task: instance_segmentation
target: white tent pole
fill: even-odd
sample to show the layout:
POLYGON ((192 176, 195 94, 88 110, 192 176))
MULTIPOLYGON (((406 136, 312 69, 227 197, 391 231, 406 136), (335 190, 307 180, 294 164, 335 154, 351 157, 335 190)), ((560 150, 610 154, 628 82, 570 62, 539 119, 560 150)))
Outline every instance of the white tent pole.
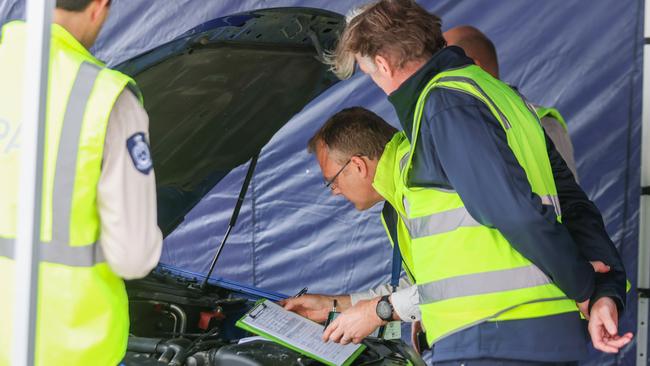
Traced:
POLYGON ((638 305, 637 328, 637 366, 647 366, 648 354, 648 327, 650 302, 650 0, 645 0, 644 24, 643 82, 642 101, 642 125, 641 160, 641 184, 642 190, 640 202, 639 221, 638 281, 638 305))
POLYGON ((15 283, 16 295, 15 300, 13 365, 17 366, 34 365, 39 252, 41 217, 41 203, 44 141, 51 23, 54 0, 27 0, 26 10, 27 28, 23 114, 21 152, 21 170, 19 195, 17 236, 15 246, 15 283))

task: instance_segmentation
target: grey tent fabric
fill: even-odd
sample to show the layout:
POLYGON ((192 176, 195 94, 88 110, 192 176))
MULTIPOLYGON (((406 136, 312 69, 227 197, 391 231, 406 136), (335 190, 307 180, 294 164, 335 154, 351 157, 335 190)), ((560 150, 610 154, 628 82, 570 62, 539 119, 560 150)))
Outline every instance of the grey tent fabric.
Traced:
MULTIPOLYGON (((443 17, 443 29, 470 23, 485 32, 494 42, 499 54, 502 79, 516 86, 536 104, 558 107, 566 119, 574 144, 581 184, 603 213, 607 228, 623 257, 633 289, 636 288, 640 149, 643 1, 504 0, 457 1, 453 0, 420 0, 421 5, 443 17)), ((312 292, 339 293, 360 290, 388 281, 390 273, 390 248, 379 219, 379 207, 360 214, 341 197, 332 197, 323 186, 317 162, 305 150, 307 140, 330 115, 345 107, 362 105, 378 113, 392 123, 397 124, 395 115, 382 92, 365 76, 356 74, 349 80, 339 83, 308 105, 281 129, 263 150, 239 220, 213 275, 279 292, 291 293, 305 286, 312 292)), ((165 43, 194 27, 217 17, 262 8, 297 6, 322 8, 343 14, 365 1, 279 0, 275 1, 133 0, 114 0, 110 17, 93 51, 110 65, 115 65, 165 43)), ((199 273, 206 272, 213 254, 225 230, 246 169, 245 165, 232 171, 187 215, 184 222, 166 239, 162 263, 199 273)), ((633 364, 635 360, 634 346, 615 356, 594 353, 587 364, 633 364)), ((0 4, 0 23, 24 16, 24 1, 2 0, 0 4)), ((636 292, 632 289, 621 325, 622 330, 634 330, 636 326, 636 292)))

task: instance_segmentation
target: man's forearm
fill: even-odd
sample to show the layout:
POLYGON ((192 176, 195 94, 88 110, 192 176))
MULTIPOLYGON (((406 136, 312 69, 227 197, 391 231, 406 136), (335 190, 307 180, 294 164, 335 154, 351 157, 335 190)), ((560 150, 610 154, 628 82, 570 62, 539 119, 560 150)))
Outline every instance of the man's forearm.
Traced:
POLYGON ((596 274, 595 289, 591 299, 591 305, 601 297, 611 297, 616 303, 620 314, 624 310, 626 295, 626 272, 619 254, 606 231, 602 217, 598 209, 578 184, 563 158, 555 148, 552 140, 547 135, 546 140, 548 153, 562 211, 562 220, 581 253, 589 261, 601 261, 611 267, 609 272, 596 274))

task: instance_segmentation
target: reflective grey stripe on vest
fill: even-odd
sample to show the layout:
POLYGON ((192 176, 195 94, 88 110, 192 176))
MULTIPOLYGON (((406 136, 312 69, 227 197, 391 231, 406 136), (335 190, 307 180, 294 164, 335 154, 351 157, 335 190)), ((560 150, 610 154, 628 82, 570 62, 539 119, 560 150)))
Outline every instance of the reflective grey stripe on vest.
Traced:
POLYGON ((558 196, 554 195, 546 195, 544 196, 540 196, 543 205, 552 205, 554 208, 555 212, 557 216, 561 216, 561 208, 558 196))
MULTIPOLYGON (((453 189, 448 189, 440 187, 435 187, 437 188, 426 188, 432 190, 439 191, 445 193, 458 193, 453 189)), ((403 196, 403 203, 405 211, 409 216, 410 214, 410 204, 407 199, 406 196, 403 196)))
POLYGON ((548 284, 552 282, 538 267, 532 265, 524 267, 458 276, 441 280, 418 285, 418 289, 421 305, 460 297, 478 295, 534 287, 548 284))
MULTIPOLYGON (((104 261, 103 253, 97 242, 82 246, 70 246, 70 237, 72 205, 77 158, 79 147, 79 140, 83 123, 84 113, 94 85, 101 70, 98 66, 85 62, 81 64, 70 93, 64 117, 60 138, 54 178, 52 201, 52 242, 41 242, 40 257, 41 261, 79 267, 86 267, 104 261)), ((0 239, 0 254, 10 258, 14 258, 13 239, 0 239)))
MULTIPOLYGON (((40 252, 40 260, 45 262, 54 263, 77 267, 89 267, 104 261, 103 253, 100 246, 95 243, 91 245, 76 247, 53 242, 45 243, 41 241, 40 252)), ((6 257, 11 259, 15 259, 14 243, 15 239, 4 238, 0 238, 0 257, 6 257)))
POLYGON ((89 245, 79 246, 74 246, 64 245, 54 242, 49 243, 41 243, 40 254, 41 261, 60 264, 77 267, 90 267, 98 263, 105 261, 101 247, 96 242, 89 245))
MULTIPOLYGON (((407 217, 401 216, 409 232, 411 238, 415 239, 448 232, 452 231, 460 227, 473 227, 482 226, 469 213, 464 206, 455 209, 449 210, 426 216, 408 219, 407 217)), ((558 197, 556 196, 546 195, 548 196, 541 196, 542 204, 545 205, 553 206, 555 211, 556 215, 561 216, 561 210, 558 197)), ((410 208, 408 200, 404 196, 403 202, 406 213, 410 216, 410 208)))
POLYGON ((401 171, 403 170, 406 164, 407 163, 410 156, 411 155, 407 153, 401 158, 399 162, 400 170, 401 171))
POLYGON ((71 91, 66 110, 59 142, 53 188, 52 215, 52 231, 53 242, 64 244, 69 244, 70 230, 71 209, 76 173, 76 166, 79 147, 79 139, 83 122, 83 115, 94 84, 100 69, 84 61, 81 65, 71 91))
MULTIPOLYGON (((468 212, 465 207, 460 207, 455 209, 449 210, 426 216, 409 219, 401 216, 409 232, 410 238, 415 239, 453 231, 460 227, 473 227, 482 226, 468 212)), ((407 200, 404 200, 406 205, 407 200)))
MULTIPOLYGON (((73 247, 52 242, 53 243, 41 243, 39 257, 41 261, 45 262, 61 264, 74 267, 91 267, 96 264, 104 261, 104 254, 100 246, 95 243, 91 245, 85 245, 81 247, 73 247)), ((15 259, 14 244, 14 239, 0 238, 0 257, 5 257, 11 259, 15 259)))
POLYGON ((14 257, 14 239, 8 238, 0 238, 0 257, 5 257, 13 259, 14 257))
POLYGON ((565 300, 568 298, 566 297, 554 297, 552 298, 546 298, 536 299, 517 304, 511 306, 501 310, 493 314, 470 323, 446 333, 433 340, 431 344, 434 344, 440 340, 450 335, 472 327, 498 317, 503 314, 509 311, 525 305, 546 302, 565 300))
POLYGON ((57 156, 53 190, 52 215, 52 242, 43 244, 41 248, 41 260, 73 266, 91 266, 98 262, 103 261, 102 252, 97 243, 76 247, 70 246, 70 239, 72 204, 78 152, 80 145, 79 141, 85 112, 93 87, 101 70, 98 66, 84 62, 80 66, 69 97, 62 128, 57 156))

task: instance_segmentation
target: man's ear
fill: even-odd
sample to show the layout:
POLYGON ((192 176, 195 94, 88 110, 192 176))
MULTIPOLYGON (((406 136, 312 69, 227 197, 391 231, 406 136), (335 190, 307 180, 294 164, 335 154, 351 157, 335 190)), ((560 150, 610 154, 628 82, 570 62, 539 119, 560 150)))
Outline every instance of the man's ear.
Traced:
POLYGON ((366 178, 368 176, 369 172, 369 168, 368 163, 363 157, 357 156, 353 156, 351 159, 351 163, 354 164, 354 167, 362 178, 366 178))
POLYGON ((388 60, 384 57, 380 55, 376 55, 374 58, 374 62, 376 66, 378 71, 382 74, 386 76, 392 77, 394 72, 388 60))
POLYGON ((104 14, 102 13, 108 10, 108 8, 110 0, 93 0, 88 6, 88 11, 90 11, 90 16, 92 21, 94 22, 104 14))

